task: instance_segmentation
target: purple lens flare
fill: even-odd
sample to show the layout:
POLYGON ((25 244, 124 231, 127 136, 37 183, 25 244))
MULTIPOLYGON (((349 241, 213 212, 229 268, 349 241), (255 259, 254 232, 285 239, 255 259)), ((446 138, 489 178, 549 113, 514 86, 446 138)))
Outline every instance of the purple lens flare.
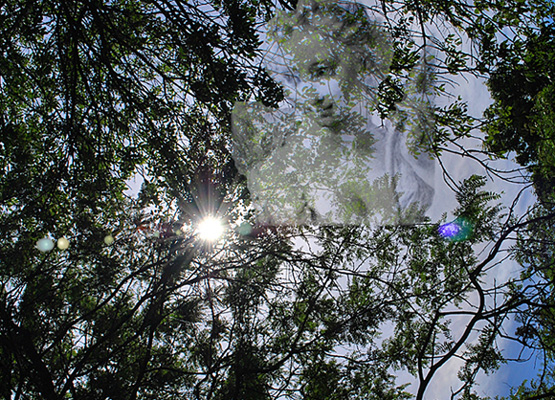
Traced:
POLYGON ((470 238, 473 232, 473 224, 469 221, 463 217, 459 217, 453 221, 439 226, 438 231, 441 236, 451 241, 457 242, 466 240, 470 238))

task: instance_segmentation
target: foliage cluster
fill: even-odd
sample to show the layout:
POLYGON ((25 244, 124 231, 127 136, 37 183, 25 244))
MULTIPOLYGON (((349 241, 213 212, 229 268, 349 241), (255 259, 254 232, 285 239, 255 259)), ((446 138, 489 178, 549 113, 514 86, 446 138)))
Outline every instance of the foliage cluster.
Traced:
MULTIPOLYGON (((473 389, 479 371, 493 372, 505 359, 497 341, 505 336, 544 352, 548 372, 553 360, 553 232, 552 149, 553 142, 552 27, 540 23, 553 9, 552 3, 533 0, 466 1, 450 0, 385 0, 367 10, 380 15, 393 40, 393 66, 382 82, 385 110, 394 110, 404 88, 419 52, 438 54, 429 65, 436 94, 446 93, 447 76, 463 73, 490 74, 495 103, 490 112, 486 155, 516 151, 520 161, 532 167, 543 203, 523 219, 515 216, 512 207, 503 215, 496 194, 482 191, 486 178, 473 176, 458 185, 456 217, 466 218, 473 230, 467 241, 449 241, 439 235, 438 226, 447 220, 404 226, 257 226, 253 222, 248 193, 229 156, 230 108, 236 100, 258 100, 269 107, 282 101, 283 91, 260 66, 258 29, 274 15, 276 7, 293 10, 297 2, 260 0, 202 1, 161 0, 59 1, 8 0, 0 3, 0 374, 0 397, 18 399, 301 399, 423 399, 433 379, 454 358, 464 361, 452 398, 478 398, 473 389), (219 244, 207 245, 191 234, 201 216, 214 213, 229 221, 228 233, 219 244), (514 234, 518 240, 511 253, 523 267, 522 277, 491 283, 486 276, 501 265, 502 249, 514 234), (33 246, 46 235, 69 238, 70 249, 42 253, 33 246), (126 182, 138 172, 145 179, 137 200, 126 195, 126 182), (516 314, 521 324, 515 335, 504 331, 505 322, 516 314), (143 237, 144 226, 165 226, 162 237, 143 237), (395 381, 400 370, 414 376, 414 386, 395 381), (502 28, 514 29, 517 38, 499 39, 495 33, 502 28), (430 28, 436 25, 456 34, 438 39, 430 28), (110 247, 102 241, 109 232, 117 239, 110 247), (469 38, 476 53, 460 46, 469 38), (462 320, 462 331, 450 325, 462 320)), ((468 135, 479 122, 467 115, 464 103, 459 101, 435 109, 429 146, 438 158, 446 145, 468 135)), ((517 388, 514 398, 546 398, 552 391, 552 372, 529 388, 517 388)))

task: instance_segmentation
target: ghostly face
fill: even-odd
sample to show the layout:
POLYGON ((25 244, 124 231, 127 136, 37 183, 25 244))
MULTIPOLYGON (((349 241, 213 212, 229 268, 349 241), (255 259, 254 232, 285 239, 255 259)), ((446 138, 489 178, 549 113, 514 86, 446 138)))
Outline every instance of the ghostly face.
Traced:
POLYGON ((274 24, 280 28, 274 30, 274 37, 286 64, 280 71, 275 71, 274 75, 289 90, 289 97, 294 99, 297 106, 302 105, 305 116, 324 127, 339 128, 348 117, 352 108, 364 101, 364 107, 372 113, 376 101, 377 85, 383 78, 389 67, 391 56, 387 35, 376 26, 371 24, 364 18, 355 16, 331 3, 320 1, 307 8, 301 4, 297 13, 292 16, 279 16, 274 24))
POLYGON ((280 62, 276 61, 270 69, 287 90, 287 106, 276 110, 264 108, 261 104, 237 104, 233 113, 234 155, 239 171, 246 175, 250 192, 259 211, 262 222, 282 224, 316 222, 321 223, 390 223, 397 219, 399 208, 396 171, 399 158, 392 153, 400 150, 394 140, 399 136, 372 122, 372 114, 375 110, 377 87, 388 71, 391 53, 386 34, 363 18, 337 7, 334 2, 312 0, 308 8, 302 1, 295 15, 279 15, 274 23, 277 28, 274 33, 280 62))

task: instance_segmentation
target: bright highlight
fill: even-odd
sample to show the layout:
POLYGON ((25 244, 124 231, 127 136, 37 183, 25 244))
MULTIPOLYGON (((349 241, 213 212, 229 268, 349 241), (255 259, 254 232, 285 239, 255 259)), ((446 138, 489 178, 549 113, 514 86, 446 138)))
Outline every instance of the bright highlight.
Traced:
POLYGON ((457 242, 467 240, 472 236, 473 230, 473 226, 471 222, 462 217, 458 217, 455 221, 441 225, 438 230, 440 235, 446 239, 452 241, 457 242))
POLYGON ((210 241, 214 241, 221 237, 224 231, 224 227, 220 219, 212 217, 208 217, 201 221, 196 231, 199 236, 202 240, 210 241))
POLYGON ((58 249, 63 250, 64 250, 68 249, 69 245, 69 241, 64 237, 57 239, 57 245, 58 249))
POLYGON ((36 246, 37 249, 42 252, 46 252, 50 251, 54 248, 54 244, 52 240, 48 238, 44 238, 37 241, 36 246))
POLYGON ((115 240, 113 236, 110 234, 111 235, 107 235, 104 239, 105 244, 107 245, 111 245, 113 244, 115 240))

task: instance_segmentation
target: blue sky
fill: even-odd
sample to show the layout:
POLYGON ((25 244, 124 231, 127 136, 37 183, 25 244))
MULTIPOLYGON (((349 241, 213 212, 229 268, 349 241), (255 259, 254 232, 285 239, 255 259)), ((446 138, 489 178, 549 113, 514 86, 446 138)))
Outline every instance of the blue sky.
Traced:
MULTIPOLYGON (((540 366, 534 356, 529 362, 517 364, 513 362, 503 365, 499 371, 490 376, 480 375, 478 379, 479 385, 476 389, 479 395, 500 396, 508 395, 511 387, 518 386, 524 379, 536 378, 537 370, 540 366)), ((455 95, 461 96, 468 104, 470 114, 479 117, 492 101, 483 80, 471 76, 461 77, 452 77, 457 84, 451 91, 455 95)), ((426 399, 434 399, 443 400, 450 391, 450 387, 457 388, 459 383, 456 377, 460 364, 456 360, 443 366, 434 379, 427 393, 426 399)), ((448 213, 456 207, 455 195, 446 185, 439 169, 435 176, 436 195, 430 211, 431 220, 437 220, 444 212, 448 213)), ((480 164, 457 155, 447 154, 442 158, 446 168, 456 181, 460 181, 474 174, 484 174, 483 168, 480 164)), ((488 183, 487 189, 503 194, 502 201, 508 208, 521 188, 519 185, 511 184, 498 179, 491 179, 488 183)), ((518 273, 519 266, 510 261, 505 261, 503 265, 496 269, 486 280, 502 279, 518 273)), ((516 209, 518 215, 524 214, 529 206, 536 202, 532 192, 528 191, 522 197, 516 209)), ((509 170, 518 166, 510 160, 504 160, 490 163, 497 168, 509 170)), ((517 355, 520 349, 519 345, 505 343, 503 351, 509 356, 517 355)), ((478 148, 482 145, 479 140, 468 139, 463 142, 466 148, 478 148)), ((514 327, 508 326, 507 331, 514 334, 514 327)), ((136 182, 133 186, 137 189, 141 182, 136 182)), ((370 0, 363 2, 368 4, 370 0)))
MULTIPOLYGON (((502 366, 497 372, 489 376, 479 375, 477 391, 480 395, 499 396, 508 395, 511 387, 518 386, 523 380, 536 378, 538 370, 541 366, 536 357, 532 357, 529 362, 523 363, 510 362, 502 366)), ((470 114, 479 117, 492 101, 483 80, 470 76, 452 77, 458 84, 450 91, 455 95, 460 95, 468 104, 470 114)), ((445 399, 450 387, 458 388, 456 376, 458 369, 456 361, 447 365, 439 372, 427 393, 426 399, 445 399)), ((463 157, 451 155, 446 155, 443 160, 448 170, 453 176, 455 180, 459 181, 475 173, 485 175, 482 166, 463 157)), ((432 219, 437 218, 444 212, 448 212, 456 206, 454 195, 451 190, 446 187, 441 174, 436 174, 436 198, 432 208, 432 219)), ((505 206, 509 208, 522 186, 505 182, 498 179, 490 179, 486 189, 499 193, 503 193, 502 201, 505 206)), ((512 261, 508 260, 485 279, 492 281, 497 278, 501 279, 518 274, 519 266, 512 261)), ((535 203, 536 199, 532 192, 528 189, 521 198, 516 208, 516 215, 524 215, 528 207, 535 203)), ((510 159, 491 163, 491 165, 508 171, 519 166, 510 159)), ((520 345, 513 343, 500 343, 506 347, 502 350, 510 357, 516 355, 521 350, 520 345)), ((467 140, 464 145, 473 148, 481 148, 480 141, 467 140)), ((506 327, 508 333, 513 334, 515 327, 510 325, 506 327)), ((369 0, 362 3, 369 4, 369 0)))

